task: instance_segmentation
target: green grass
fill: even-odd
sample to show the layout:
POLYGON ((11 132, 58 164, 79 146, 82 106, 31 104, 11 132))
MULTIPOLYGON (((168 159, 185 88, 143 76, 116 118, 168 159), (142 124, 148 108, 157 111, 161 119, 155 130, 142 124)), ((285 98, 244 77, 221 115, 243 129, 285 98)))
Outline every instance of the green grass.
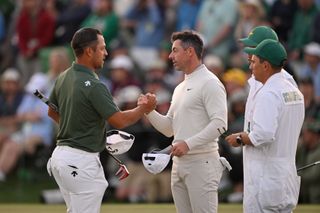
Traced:
MULTIPOLYGON (((40 199, 41 191, 45 189, 55 189, 57 186, 53 179, 46 174, 45 169, 38 171, 24 171, 18 170, 18 172, 9 176, 7 181, 0 184, 0 213, 62 213, 66 212, 65 205, 48 205, 40 204, 40 199)), ((116 203, 110 191, 105 201, 102 206, 101 213, 171 213, 175 213, 175 209, 173 204, 130 204, 116 203)), ((242 213, 242 205, 238 204, 228 204, 220 202, 219 207, 219 213, 242 213)), ((320 213, 320 204, 318 205, 298 205, 298 206, 294 213, 320 213)))
POLYGON ((40 197, 42 190, 46 189, 50 189, 57 188, 55 181, 46 174, 45 171, 38 173, 28 171, 20 170, 15 174, 10 175, 5 182, 0 182, 0 203, 40 203, 40 197))
MULTIPOLYGON (((151 213, 149 212, 156 213, 175 213, 175 209, 173 204, 103 204, 101 211, 101 213, 151 213)), ((30 204, 0 204, 0 212, 7 213, 60 213, 65 212, 65 205, 52 205, 30 204)), ((238 213, 242 212, 242 206, 239 204, 219 204, 219 213, 238 213)), ((298 205, 298 206, 294 213, 320 213, 320 205, 298 205)))

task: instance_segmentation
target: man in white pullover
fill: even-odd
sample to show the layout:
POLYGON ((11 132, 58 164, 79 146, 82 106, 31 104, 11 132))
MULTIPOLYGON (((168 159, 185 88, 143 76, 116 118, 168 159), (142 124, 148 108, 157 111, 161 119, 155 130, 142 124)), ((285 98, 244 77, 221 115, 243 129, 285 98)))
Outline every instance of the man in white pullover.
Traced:
POLYGON ((160 132, 169 137, 174 136, 173 146, 171 152, 173 156, 173 162, 171 180, 171 186, 176 209, 178 213, 213 213, 217 212, 218 200, 218 195, 217 190, 224 167, 219 161, 219 157, 217 140, 220 135, 219 130, 222 131, 227 128, 227 109, 226 92, 224 87, 217 77, 202 64, 203 42, 199 36, 195 32, 187 31, 174 33, 171 38, 172 43, 172 51, 169 56, 176 70, 184 72, 186 78, 175 89, 173 95, 171 105, 168 111, 167 115, 162 115, 155 111, 150 112, 147 117, 153 126, 160 132))

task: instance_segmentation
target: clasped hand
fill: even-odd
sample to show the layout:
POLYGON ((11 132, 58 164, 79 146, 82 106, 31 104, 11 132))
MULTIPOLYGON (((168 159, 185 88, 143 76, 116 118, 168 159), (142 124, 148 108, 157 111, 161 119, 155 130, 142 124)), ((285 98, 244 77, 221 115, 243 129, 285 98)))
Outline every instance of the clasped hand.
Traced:
POLYGON ((146 114, 147 114, 154 110, 155 109, 157 104, 156 97, 154 94, 148 93, 146 94, 141 94, 138 99, 137 104, 138 106, 143 107, 144 110, 146 114))

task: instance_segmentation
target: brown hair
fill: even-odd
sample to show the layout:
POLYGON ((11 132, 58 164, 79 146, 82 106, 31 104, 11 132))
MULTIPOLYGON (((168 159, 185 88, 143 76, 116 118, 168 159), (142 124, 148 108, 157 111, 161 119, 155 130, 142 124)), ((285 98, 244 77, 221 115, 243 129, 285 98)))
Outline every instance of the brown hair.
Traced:
POLYGON ((173 33, 171 37, 171 41, 172 43, 177 40, 181 40, 182 44, 182 47, 185 49, 189 47, 193 47, 198 58, 199 59, 201 59, 203 54, 203 41, 197 33, 193 31, 184 31, 180 32, 177 32, 173 33))

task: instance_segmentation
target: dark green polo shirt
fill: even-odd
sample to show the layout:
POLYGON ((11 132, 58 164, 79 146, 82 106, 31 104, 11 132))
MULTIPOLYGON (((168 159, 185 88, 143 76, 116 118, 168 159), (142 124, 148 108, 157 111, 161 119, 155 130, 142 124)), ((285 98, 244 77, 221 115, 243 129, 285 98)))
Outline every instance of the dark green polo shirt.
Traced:
POLYGON ((49 98, 52 102, 58 106, 60 117, 59 128, 57 136, 57 145, 64 145, 90 152, 100 152, 105 148, 106 126, 106 119, 119 110, 115 103, 109 91, 103 83, 98 78, 95 73, 83 66, 75 63, 72 66, 61 74, 56 81, 54 88, 49 98))

